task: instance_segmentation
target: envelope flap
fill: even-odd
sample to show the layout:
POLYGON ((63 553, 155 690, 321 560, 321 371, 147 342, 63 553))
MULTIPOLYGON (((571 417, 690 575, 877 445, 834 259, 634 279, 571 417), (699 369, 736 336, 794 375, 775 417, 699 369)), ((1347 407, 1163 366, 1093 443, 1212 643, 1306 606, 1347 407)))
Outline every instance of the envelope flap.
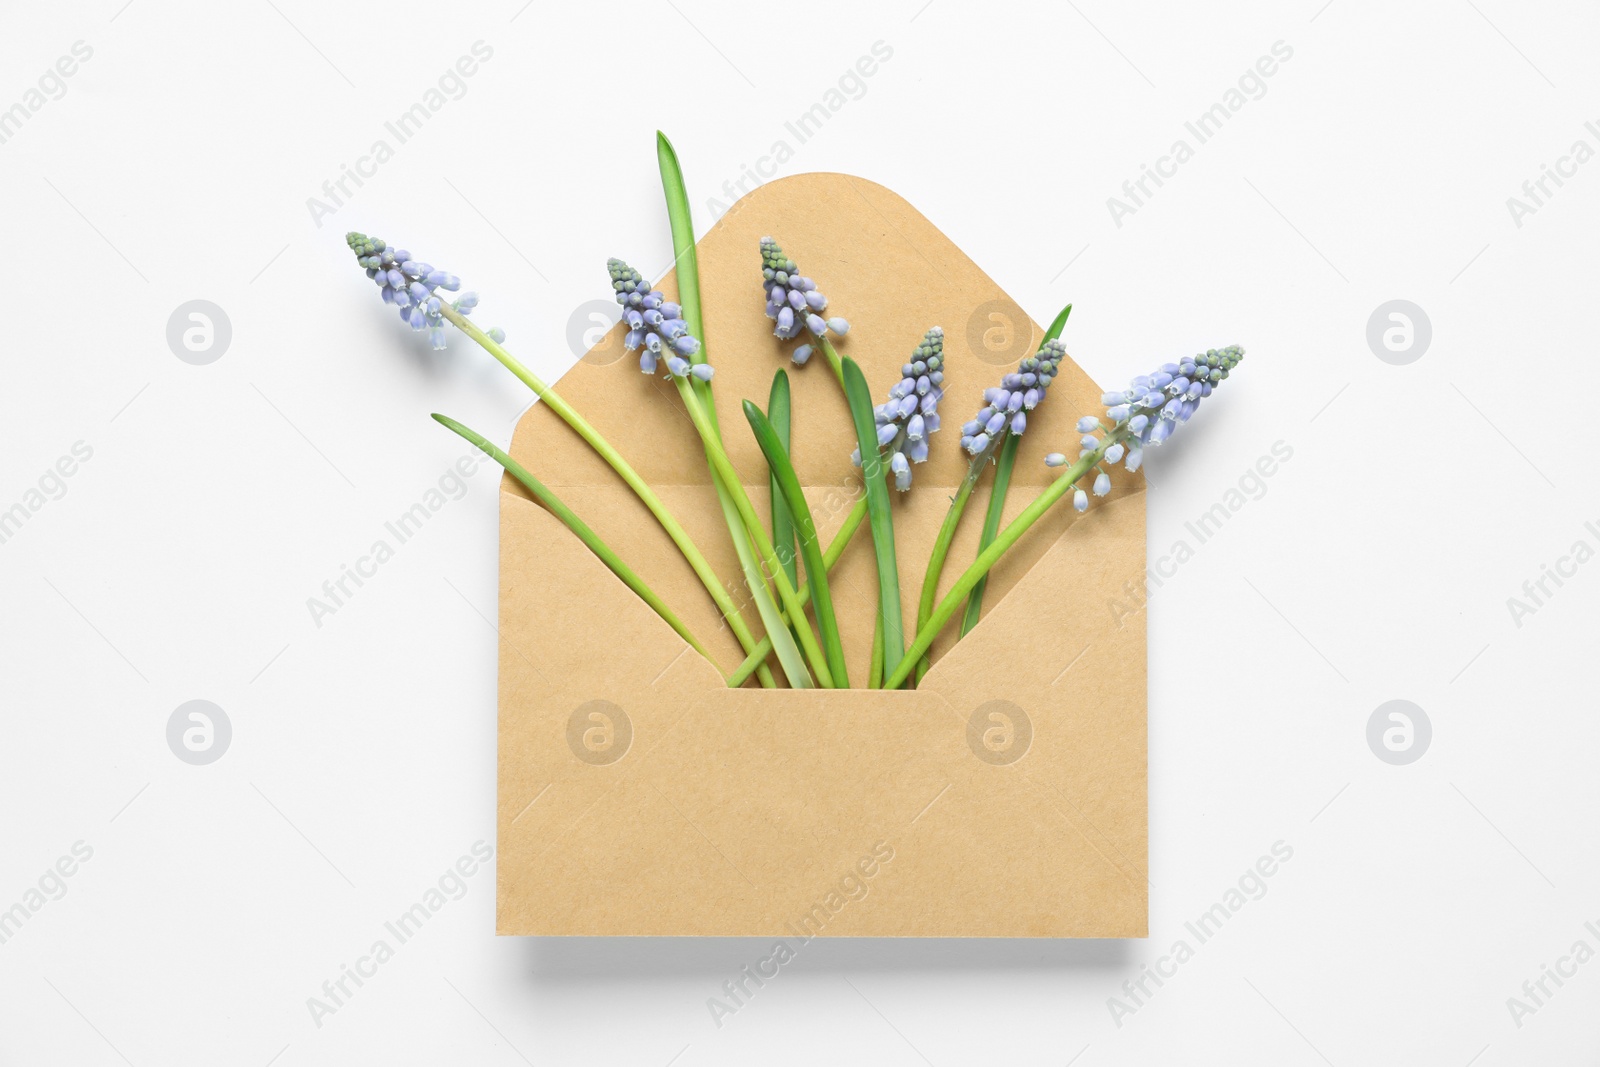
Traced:
MULTIPOLYGON (((708 361, 717 369, 713 387, 727 449, 753 495, 764 501, 767 469, 739 408, 746 397, 765 408, 774 372, 787 369, 793 397, 793 459, 811 500, 845 501, 822 506, 815 519, 826 537, 843 521, 860 490, 860 473, 848 460, 854 443, 842 390, 820 354, 800 368, 788 359, 798 342, 777 340, 764 313, 759 238, 771 235, 830 298, 828 313, 846 316, 852 325, 839 350, 860 364, 877 400, 899 380, 901 366, 930 326, 945 327, 946 394, 928 462, 916 466, 913 491, 896 495, 898 564, 906 611, 913 617, 929 551, 951 496, 968 470, 969 458, 959 447, 960 426, 980 408, 982 393, 1038 347, 1044 332, 994 281, 909 203, 879 184, 843 174, 815 173, 770 181, 739 200, 697 243, 708 361)), ((741 584, 696 434, 670 381, 638 373, 636 354, 624 352, 621 326, 613 329, 557 382, 557 391, 603 433, 651 486, 668 488, 712 519, 695 541, 725 579, 741 584)), ((650 541, 648 558, 626 550, 624 556, 662 595, 658 580, 675 589, 669 600, 729 669, 743 654, 647 511, 582 440, 543 405, 535 404, 521 417, 510 449, 550 485, 605 497, 605 520, 578 511, 615 547, 650 541), (714 642, 702 635, 702 626, 722 633, 714 642)), ((1069 358, 1030 421, 1019 451, 1005 510, 1009 521, 1055 477, 1042 461, 1049 451, 1076 452, 1078 417, 1101 410, 1099 387, 1069 358)), ((869 632, 874 597, 869 536, 862 529, 841 574, 841 626, 869 632), (850 568, 850 557, 864 557, 869 569, 850 568)), ((1012 551, 990 577, 985 604, 998 605, 1066 527, 1059 507, 1012 551)), ((992 477, 985 476, 974 494, 943 575, 945 589, 974 557, 992 477)), ((1117 496, 1143 491, 1143 475, 1114 471, 1117 496)), ((1124 509, 1115 521, 1137 525, 1122 532, 1142 545, 1142 509, 1124 509)), ((952 625, 932 648, 936 658, 949 649, 958 630, 952 625)), ((655 282, 670 295, 677 291, 670 273, 655 282)), ((675 516, 689 527, 691 515, 674 507, 675 516)), ((604 278, 596 261, 597 292, 604 278)))

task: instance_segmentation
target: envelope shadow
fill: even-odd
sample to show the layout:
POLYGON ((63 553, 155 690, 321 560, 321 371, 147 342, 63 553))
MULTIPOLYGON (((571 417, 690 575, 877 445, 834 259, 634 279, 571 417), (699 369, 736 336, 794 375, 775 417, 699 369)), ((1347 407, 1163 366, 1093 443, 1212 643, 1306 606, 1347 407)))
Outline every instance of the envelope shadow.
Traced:
MULTIPOLYGON (((1129 966, 1140 943, 1122 939, 943 938, 816 938, 806 942, 794 937, 785 939, 796 954, 792 965, 797 972, 854 974, 866 971, 992 970, 1081 972, 1120 971, 1129 966)), ((709 977, 720 979, 770 954, 777 938, 747 937, 527 937, 518 939, 527 974, 535 985, 567 986, 574 982, 599 984, 652 978, 709 977)))

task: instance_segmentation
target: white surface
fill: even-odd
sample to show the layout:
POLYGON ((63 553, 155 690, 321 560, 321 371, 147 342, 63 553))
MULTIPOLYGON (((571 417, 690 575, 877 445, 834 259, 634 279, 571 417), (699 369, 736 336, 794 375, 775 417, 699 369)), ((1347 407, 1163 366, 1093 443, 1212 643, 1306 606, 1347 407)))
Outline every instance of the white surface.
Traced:
POLYGON ((109 1, 16 7, 0 40, 0 109, 81 39, 94 53, 0 150, 1 231, 9 285, 0 508, 9 507, 80 440, 93 455, 1 550, 0 908, 10 907, 80 840, 94 853, 0 950, 0 1062, 8 1064, 671 1063, 1483 1064, 1594 1062, 1600 963, 1589 962, 1519 1028, 1505 1002, 1600 924, 1592 672, 1600 567, 1585 566, 1519 628, 1505 603, 1598 520, 1589 404, 1600 161, 1587 164, 1518 228, 1505 202, 1600 119, 1594 7, 1476 0, 1181 4, 815 3, 786 9, 707 0, 646 3, 625 23, 617 5, 446 5, 109 1), (403 332, 350 262, 342 231, 375 231, 463 275, 524 357, 552 379, 568 364, 567 316, 602 290, 607 254, 654 272, 670 258, 650 135, 661 125, 681 150, 702 230, 710 197, 759 157, 878 40, 894 54, 778 173, 842 169, 893 187, 940 225, 1040 320, 1071 299, 1070 351, 1105 383, 1211 345, 1246 344, 1243 370, 1151 470, 1151 561, 1280 440, 1294 455, 1151 599, 1151 939, 1127 943, 818 942, 719 1029, 706 1006, 762 943, 496 940, 486 870, 319 1028, 306 1005, 493 827, 496 493, 482 473, 319 629, 305 606, 465 451, 425 418, 443 409, 504 439, 525 398, 517 383, 459 338, 440 356, 403 332), (480 39, 493 58, 320 229, 305 204, 480 39), (1280 40, 1294 56, 1138 212, 1115 225, 1105 203, 1280 40), (1279 840, 1294 857, 1136 1013, 1114 1022, 1108 1003, 1279 840), (1417 702, 1433 721, 1432 749, 1409 767, 1380 763, 1364 739, 1369 714, 1395 697, 1417 702), (227 310, 233 344, 209 367, 180 363, 164 340, 169 313, 199 297, 227 310), (199 697, 227 710, 232 747, 209 767, 180 763, 164 740, 172 710, 199 697), (1368 315, 1397 297, 1426 308, 1435 337, 1420 361, 1392 367, 1367 348, 1368 315))

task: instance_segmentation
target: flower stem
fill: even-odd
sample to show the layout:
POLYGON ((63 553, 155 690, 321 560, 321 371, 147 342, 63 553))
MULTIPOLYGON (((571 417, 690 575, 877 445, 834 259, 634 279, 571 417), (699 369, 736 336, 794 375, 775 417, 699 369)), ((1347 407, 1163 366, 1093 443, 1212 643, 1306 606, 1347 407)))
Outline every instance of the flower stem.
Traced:
MULTIPOLYGON (((919 631, 927 623, 936 604, 938 585, 947 556, 965 507, 990 457, 992 445, 973 459, 948 509, 931 552, 919 600, 917 626, 919 631)), ((920 681, 931 664, 925 655, 919 658, 916 669, 916 680, 920 681)))
MULTIPOLYGON (((848 675, 824 563, 813 519, 797 475, 776 430, 757 405, 746 399, 743 409, 787 505, 798 532, 809 583, 813 590, 812 601, 830 674, 836 688, 849 688, 848 675)), ((791 585, 795 584, 795 577, 785 574, 791 585)))
POLYGON ((824 688, 835 688, 826 657, 793 586, 789 581, 770 539, 722 445, 719 435, 711 425, 687 378, 675 378, 686 409, 702 438, 708 459, 742 519, 768 577, 776 587, 790 624, 795 630, 818 683, 824 688))
POLYGON ((607 440, 557 393, 469 320, 445 302, 440 309, 441 314, 493 356, 533 391, 535 395, 574 430, 610 465, 646 506, 672 540, 705 587, 740 644, 747 652, 756 646, 756 640, 710 564, 657 495, 607 440))
POLYGON ((885 688, 897 688, 912 671, 916 657, 921 656, 959 608, 962 602, 979 580, 986 575, 1004 554, 1048 509, 1073 488, 1076 482, 1100 462, 1109 446, 1125 442, 1131 435, 1125 426, 1106 436, 1099 446, 1067 469, 998 534, 996 540, 979 554, 974 562, 956 581, 950 592, 941 600, 926 623, 921 625, 905 658, 885 682, 885 688))
POLYGON ((818 342, 830 364, 840 385, 844 387, 844 375, 841 357, 827 337, 824 335, 818 338, 818 342))
MULTIPOLYGON (((1012 472, 1014 468, 1020 440, 1017 435, 1007 432, 1001 446, 991 487, 989 502, 978 546, 980 552, 992 543, 1000 527, 1012 472)), ((979 580, 968 599, 961 627, 961 635, 965 636, 977 623, 981 616, 983 598, 987 581, 987 576, 979 580)))
POLYGON ((449 417, 435 413, 432 418, 470 442, 499 463, 549 511, 564 524, 621 580, 652 609, 697 652, 716 668, 715 660, 687 627, 637 574, 588 526, 550 490, 511 456, 474 431, 449 417))
MULTIPOLYGON (((823 558, 824 569, 831 571, 861 525, 867 515, 867 505, 864 497, 857 501, 824 553, 823 558)), ((729 677, 730 686, 738 687, 773 651, 771 637, 762 637, 758 645, 729 677)), ((797 590, 797 595, 803 605, 809 601, 811 594, 809 584, 801 584, 797 590)))

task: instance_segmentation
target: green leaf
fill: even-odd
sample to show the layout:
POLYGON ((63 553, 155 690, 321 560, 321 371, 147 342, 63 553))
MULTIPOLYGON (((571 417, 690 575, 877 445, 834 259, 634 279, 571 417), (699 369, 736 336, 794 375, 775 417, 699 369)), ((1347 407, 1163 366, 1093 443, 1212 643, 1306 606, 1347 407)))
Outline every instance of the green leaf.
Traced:
MULTIPOLYGON (((847 688, 849 684, 841 641, 828 584, 827 569, 813 519, 797 475, 775 429, 756 404, 746 399, 743 409, 794 520, 805 562, 807 579, 830 674, 835 688, 847 688)), ((802 618, 794 622, 803 626, 806 621, 802 618)))
MULTIPOLYGON (((658 130, 657 137, 658 165, 662 181, 674 251, 675 275, 680 306, 689 332, 702 343, 690 358, 692 363, 705 363, 707 356, 701 309, 697 254, 689 199, 678 158, 669 139, 658 130)), ((793 670, 796 661, 786 657, 790 649, 771 629, 769 610, 776 611, 763 581, 752 581, 753 574, 759 571, 747 533, 727 493, 713 472, 712 479, 745 577, 791 685, 810 685, 810 679, 801 662, 799 672, 793 670)), ((717 412, 709 383, 692 378, 691 389, 700 399, 713 432, 720 434, 717 412)), ((776 683, 764 661, 756 670, 761 685, 770 688, 776 683)))
MULTIPOLYGON (((771 501, 772 538, 791 584, 798 586, 794 527, 792 517, 781 490, 776 473, 769 470, 769 493, 771 501)), ((775 374, 770 393, 767 417, 785 454, 789 453, 791 445, 791 405, 790 384, 786 371, 780 368, 775 374)))
MULTIPOLYGON (((978 548, 980 554, 992 544, 1000 529, 1007 494, 1020 440, 1016 435, 1008 433, 999 454, 987 512, 978 548)), ((975 585, 966 605, 960 631, 963 636, 975 626, 981 617, 982 605, 987 582, 987 574, 975 585)), ((1072 311, 1070 302, 1059 313, 1046 332, 1042 343, 1058 339, 1072 311)))
POLYGON ((609 546, 547 487, 512 457, 476 432, 447 416, 432 414, 435 420, 462 437, 493 458, 532 494, 534 498, 565 525, 621 580, 665 621, 695 650, 715 666, 715 662, 707 651, 675 614, 621 559, 609 546))
POLYGON ((876 557, 880 598, 879 608, 883 639, 885 676, 894 674, 904 654, 905 642, 897 569, 891 503, 885 477, 885 467, 878 443, 870 390, 859 367, 852 359, 845 357, 842 361, 844 385, 858 437, 869 519, 876 557))

